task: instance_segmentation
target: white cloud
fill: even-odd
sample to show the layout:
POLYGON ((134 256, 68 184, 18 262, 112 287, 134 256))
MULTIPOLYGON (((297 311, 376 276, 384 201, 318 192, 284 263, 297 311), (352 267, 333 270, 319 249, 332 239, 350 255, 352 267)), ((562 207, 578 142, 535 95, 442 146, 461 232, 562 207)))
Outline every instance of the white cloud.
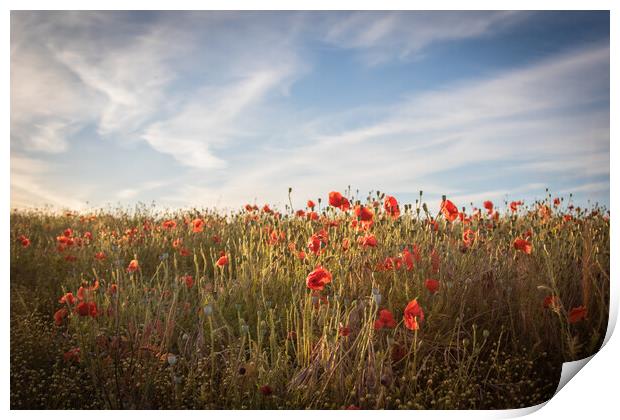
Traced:
MULTIPOLYGON (((236 206, 248 201, 284 201, 289 185, 304 194, 298 200, 325 195, 330 189, 342 189, 347 185, 410 193, 421 189, 458 196, 465 200, 481 196, 462 184, 513 174, 515 192, 527 185, 541 185, 552 175, 585 187, 593 184, 585 178, 609 174, 609 112, 603 105, 609 96, 609 48, 596 45, 549 59, 536 65, 461 82, 399 99, 385 105, 369 104, 329 115, 321 109, 292 109, 281 104, 310 66, 304 39, 310 34, 337 47, 357 51, 367 64, 374 65, 391 60, 417 59, 439 42, 486 36, 519 21, 525 14, 512 12, 339 14, 318 20, 303 14, 281 16, 223 13, 197 15, 177 13, 160 20, 155 13, 139 23, 122 13, 68 13, 50 14, 29 12, 12 16, 11 75, 11 146, 16 156, 32 152, 69 153, 73 135, 91 124, 100 138, 137 148, 141 143, 179 163, 180 172, 163 201, 186 205, 212 203, 236 206), (497 173, 479 173, 479 166, 494 161, 497 173), (540 177, 520 180, 521 176, 534 173, 540 177)), ((12 194, 17 202, 48 200, 60 204, 59 192, 49 192, 45 171, 28 171, 25 161, 12 168, 12 194)), ((155 186, 141 184, 110 193, 115 199, 133 200, 160 187, 156 178, 155 186)), ((491 184, 478 189, 495 198, 511 192, 491 184)))
POLYGON ((257 69, 249 75, 223 86, 208 86, 190 97, 177 113, 173 113, 173 117, 154 123, 146 128, 142 136, 155 150, 172 156, 183 165, 202 169, 221 168, 226 166, 226 162, 213 154, 212 146, 222 145, 231 139, 244 133, 241 127, 240 118, 244 112, 250 112, 269 92, 277 89, 288 78, 293 74, 293 66, 281 62, 279 68, 257 69))
MULTIPOLYGON (((309 130, 298 129, 307 136, 300 146, 266 150, 255 157, 253 162, 237 174, 236 168, 231 166, 230 175, 220 189, 222 202, 239 204, 253 197, 282 202, 289 186, 309 196, 323 195, 332 188, 342 188, 348 184, 364 188, 379 188, 388 184, 391 191, 414 192, 428 184, 443 184, 442 194, 454 194, 463 190, 463 183, 477 174, 479 165, 493 162, 497 172, 478 175, 492 185, 495 177, 511 175, 517 192, 524 185, 520 180, 530 174, 537 174, 537 185, 547 184, 552 174, 578 179, 609 173, 609 113, 596 104, 607 99, 609 78, 609 48, 599 46, 554 57, 535 65, 481 80, 473 80, 411 97, 399 103, 388 105, 389 110, 400 110, 378 121, 346 130, 321 132, 311 120, 309 130), (448 179, 443 173, 456 170, 461 173, 448 179), (441 182, 433 179, 443 176, 441 182)), ((503 190, 488 190, 497 196, 511 192, 503 190)), ((464 199, 470 199, 473 195, 462 193, 464 199)))
POLYGON ((75 198, 75 194, 71 196, 64 195, 55 188, 51 188, 40 181, 57 168, 50 167, 50 165, 41 160, 27 157, 26 156, 13 154, 11 157, 11 177, 10 181, 11 193, 11 207, 16 208, 25 208, 38 207, 46 205, 52 205, 58 208, 67 208, 79 210, 85 207, 86 202, 75 198))
POLYGON ((438 42, 459 40, 483 36, 522 19, 525 14, 506 11, 488 12, 446 12, 426 11, 413 13, 391 12, 380 13, 362 11, 350 14, 331 25, 325 36, 325 40, 341 47, 359 50, 365 62, 370 65, 376 65, 392 59, 409 59, 420 53, 426 48, 438 42))

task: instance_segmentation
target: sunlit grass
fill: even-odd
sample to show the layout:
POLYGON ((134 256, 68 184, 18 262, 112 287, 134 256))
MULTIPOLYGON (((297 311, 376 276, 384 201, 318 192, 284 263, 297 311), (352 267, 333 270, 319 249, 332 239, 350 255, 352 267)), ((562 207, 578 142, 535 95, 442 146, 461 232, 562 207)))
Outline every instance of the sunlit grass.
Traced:
POLYGON ((251 206, 231 214, 197 210, 155 215, 144 209, 86 214, 54 214, 45 210, 11 213, 11 404, 13 408, 417 408, 514 408, 537 404, 549 398, 555 390, 562 362, 589 356, 600 347, 607 327, 609 292, 609 219, 603 208, 576 209, 568 202, 550 200, 509 208, 474 211, 430 214, 421 201, 396 208, 391 200, 380 193, 367 199, 365 211, 353 202, 346 212, 317 200, 316 215, 287 208, 283 213, 251 206), (310 290, 305 279, 319 265, 332 275, 322 290, 310 290), (417 330, 403 320, 403 310, 415 298, 423 311, 424 319, 416 318, 417 330), (396 325, 377 321, 382 308, 391 312, 396 325), (86 302, 96 305, 96 316, 80 305, 86 302), (58 301, 67 292, 74 294, 75 302, 58 301), (84 286, 81 302, 77 296, 80 286, 84 286))

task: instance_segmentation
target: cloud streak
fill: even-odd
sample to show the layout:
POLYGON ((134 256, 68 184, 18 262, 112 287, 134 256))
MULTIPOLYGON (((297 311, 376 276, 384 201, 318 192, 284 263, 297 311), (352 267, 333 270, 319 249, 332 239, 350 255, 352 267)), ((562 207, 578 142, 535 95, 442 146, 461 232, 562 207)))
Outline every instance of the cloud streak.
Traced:
POLYGON ((240 13, 52 13, 22 12, 12 13, 11 78, 11 150, 17 163, 12 170, 12 195, 14 203, 97 203, 119 199, 128 201, 157 199, 163 205, 181 206, 202 205, 238 206, 253 199, 282 203, 289 185, 304 193, 295 204, 350 185, 364 192, 377 187, 409 199, 421 189, 466 200, 521 194, 530 195, 544 184, 564 191, 572 185, 582 194, 605 192, 603 180, 609 176, 609 42, 581 45, 522 64, 450 80, 345 108, 323 110, 340 91, 325 89, 320 82, 311 88, 304 82, 319 79, 325 68, 324 51, 335 51, 365 65, 349 69, 352 78, 373 78, 373 83, 384 84, 384 69, 399 65, 413 70, 438 44, 493 37, 527 20, 529 13, 500 12, 438 13, 240 13), (48 174, 78 159, 85 150, 101 150, 101 142, 109 145, 110 152, 98 157, 109 164, 110 178, 95 198, 84 180, 66 178, 67 186, 54 186, 48 174), (127 155, 140 180, 120 176, 133 171, 116 165, 114 153, 127 155), (142 161, 157 155, 157 168, 142 161), (64 193, 72 197, 70 202, 56 198, 64 193))

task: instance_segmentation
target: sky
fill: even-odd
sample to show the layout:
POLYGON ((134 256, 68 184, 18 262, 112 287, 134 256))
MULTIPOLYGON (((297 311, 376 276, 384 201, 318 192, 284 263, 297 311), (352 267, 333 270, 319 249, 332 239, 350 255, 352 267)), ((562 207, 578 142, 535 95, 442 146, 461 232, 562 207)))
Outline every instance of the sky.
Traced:
POLYGON ((610 89, 609 12, 334 12, 12 12, 11 22, 11 208, 51 206, 79 210, 144 203, 167 209, 194 207, 235 209, 246 203, 270 203, 283 210, 291 187, 294 207, 303 207, 307 199, 326 198, 329 191, 350 191, 362 201, 371 190, 384 192, 412 204, 423 189, 425 199, 434 204, 445 194, 459 206, 479 205, 488 198, 502 207, 504 200, 532 200, 544 197, 546 187, 555 196, 572 197, 576 205, 609 204, 610 89))

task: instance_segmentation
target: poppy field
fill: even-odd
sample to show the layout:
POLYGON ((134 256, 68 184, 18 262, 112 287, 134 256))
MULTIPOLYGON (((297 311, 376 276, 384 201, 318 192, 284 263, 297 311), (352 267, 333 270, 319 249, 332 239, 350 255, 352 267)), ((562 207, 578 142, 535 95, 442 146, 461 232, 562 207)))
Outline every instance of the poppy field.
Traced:
POLYGON ((231 212, 195 209, 164 212, 138 206, 135 210, 102 210, 85 213, 24 210, 11 212, 10 295, 11 409, 502 409, 534 406, 554 396, 563 362, 589 357, 601 347, 608 323, 610 252, 608 211, 602 207, 579 208, 570 197, 548 196, 536 202, 457 203, 448 198, 426 205, 423 194, 410 205, 379 191, 366 196, 336 190, 308 200, 304 208, 293 208, 289 189, 289 204, 282 209, 253 203, 231 212))

